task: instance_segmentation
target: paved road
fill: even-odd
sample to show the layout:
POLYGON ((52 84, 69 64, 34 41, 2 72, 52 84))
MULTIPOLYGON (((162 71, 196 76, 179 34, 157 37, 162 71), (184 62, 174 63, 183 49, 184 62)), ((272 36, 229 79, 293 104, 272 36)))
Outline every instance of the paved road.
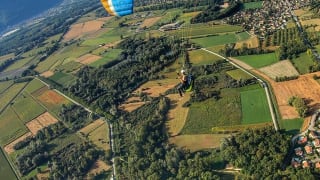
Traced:
POLYGON ((269 107, 270 112, 274 126, 275 130, 278 131, 279 129, 278 121, 277 120, 274 111, 272 103, 272 101, 269 88, 268 87, 266 82, 265 82, 261 79, 246 69, 239 65, 235 63, 229 59, 207 49, 203 48, 200 48, 203 50, 207 52, 215 55, 221 58, 226 60, 227 61, 231 64, 245 72, 259 81, 262 85, 265 90, 269 107))

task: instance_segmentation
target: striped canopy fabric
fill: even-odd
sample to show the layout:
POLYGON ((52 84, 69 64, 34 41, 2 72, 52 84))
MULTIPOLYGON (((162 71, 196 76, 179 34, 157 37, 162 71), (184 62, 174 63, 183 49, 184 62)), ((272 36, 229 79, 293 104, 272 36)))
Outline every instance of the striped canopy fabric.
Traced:
POLYGON ((123 16, 128 15, 133 13, 133 0, 101 0, 102 5, 103 5, 106 10, 110 15, 119 16, 123 16))

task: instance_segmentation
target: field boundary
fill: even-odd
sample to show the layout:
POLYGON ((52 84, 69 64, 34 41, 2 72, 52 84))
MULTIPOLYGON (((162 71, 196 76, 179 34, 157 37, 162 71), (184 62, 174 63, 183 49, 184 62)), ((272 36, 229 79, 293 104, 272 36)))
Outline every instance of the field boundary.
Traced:
POLYGON ((239 65, 235 63, 229 59, 225 57, 221 56, 221 55, 206 49, 207 48, 200 48, 203 50, 209 53, 214 54, 220 57, 236 67, 242 70, 248 74, 252 76, 260 82, 265 90, 269 107, 269 108, 271 115, 275 130, 278 131, 279 129, 279 123, 275 116, 274 109, 273 110, 273 105, 270 93, 269 88, 265 81, 264 81, 260 78, 256 76, 252 73, 239 65))
POLYGON ((7 162, 9 163, 10 167, 13 171, 15 175, 17 178, 17 179, 21 180, 20 174, 16 169, 14 165, 15 164, 11 162, 9 157, 8 156, 5 152, 3 148, 1 146, 0 149, 1 152, 0 153, 2 153, 3 153, 5 157, 7 162))

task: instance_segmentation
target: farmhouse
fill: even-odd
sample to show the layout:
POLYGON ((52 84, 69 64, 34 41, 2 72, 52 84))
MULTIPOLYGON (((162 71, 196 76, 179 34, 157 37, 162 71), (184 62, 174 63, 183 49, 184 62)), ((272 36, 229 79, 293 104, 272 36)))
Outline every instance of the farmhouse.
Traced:
POLYGON ((316 148, 320 147, 320 139, 317 138, 312 142, 313 144, 316 148))
POLYGON ((302 163, 302 167, 305 168, 310 168, 310 163, 308 161, 304 160, 302 163))

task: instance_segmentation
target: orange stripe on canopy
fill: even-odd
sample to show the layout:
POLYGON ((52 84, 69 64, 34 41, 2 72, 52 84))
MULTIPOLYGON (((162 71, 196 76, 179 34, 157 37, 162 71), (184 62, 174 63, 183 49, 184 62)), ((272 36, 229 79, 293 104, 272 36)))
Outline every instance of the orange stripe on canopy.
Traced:
POLYGON ((109 14, 114 15, 116 14, 110 9, 110 5, 108 4, 108 0, 101 0, 101 2, 104 7, 108 12, 109 14))

